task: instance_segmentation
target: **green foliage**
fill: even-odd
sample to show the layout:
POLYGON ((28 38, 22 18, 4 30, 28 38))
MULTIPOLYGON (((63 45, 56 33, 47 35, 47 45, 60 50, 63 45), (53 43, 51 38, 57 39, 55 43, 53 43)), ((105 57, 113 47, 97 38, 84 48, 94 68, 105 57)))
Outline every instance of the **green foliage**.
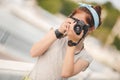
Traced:
POLYGON ((56 13, 60 12, 62 4, 61 0, 37 0, 38 5, 50 12, 52 13, 56 13))
POLYGON ((78 7, 77 3, 76 3, 71 0, 37 0, 38 5, 50 12, 52 13, 56 13, 60 12, 65 15, 67 16, 77 7, 78 7))
POLYGON ((120 50, 120 39, 117 35, 114 40, 113 45, 115 45, 118 50, 120 50))
POLYGON ((67 16, 76 8, 78 7, 77 3, 74 2, 70 0, 62 0, 62 6, 61 13, 67 16))
MULTIPOLYGON (((116 22, 118 17, 120 16, 120 12, 116 9, 114 8, 110 2, 105 3, 102 7, 102 9, 106 10, 107 14, 106 18, 105 18, 103 22, 102 20, 102 24, 101 27, 97 29, 97 30, 92 33, 92 35, 96 36, 96 37, 102 41, 104 43, 105 43, 107 39, 109 34, 110 34, 112 29, 114 26, 116 22)), ((103 15, 104 15, 104 14, 103 13, 103 15)))
POLYGON ((119 11, 113 7, 111 3, 109 2, 107 2, 104 6, 103 4, 103 8, 106 9, 107 13, 107 16, 105 20, 104 21, 104 26, 108 27, 112 29, 115 24, 118 17, 119 15, 120 17, 119 11))
POLYGON ((90 35, 92 35, 99 39, 104 45, 105 41, 106 43, 107 37, 110 33, 110 29, 106 27, 101 26, 90 35))

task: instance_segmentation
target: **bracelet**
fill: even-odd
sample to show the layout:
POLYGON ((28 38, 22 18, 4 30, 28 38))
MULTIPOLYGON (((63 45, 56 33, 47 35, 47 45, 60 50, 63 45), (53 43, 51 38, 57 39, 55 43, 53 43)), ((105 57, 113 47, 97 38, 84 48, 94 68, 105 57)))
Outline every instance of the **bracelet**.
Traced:
POLYGON ((55 31, 56 38, 57 37, 59 39, 63 37, 63 35, 60 31, 59 32, 57 28, 55 31))

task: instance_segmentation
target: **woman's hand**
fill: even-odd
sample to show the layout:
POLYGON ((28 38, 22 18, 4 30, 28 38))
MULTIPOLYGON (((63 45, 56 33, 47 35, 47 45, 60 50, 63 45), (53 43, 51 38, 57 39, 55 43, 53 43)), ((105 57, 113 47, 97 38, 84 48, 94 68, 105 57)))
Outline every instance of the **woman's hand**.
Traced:
POLYGON ((77 42, 82 38, 83 34, 84 31, 82 30, 80 34, 81 35, 77 35, 74 30, 74 25, 75 27, 76 22, 71 22, 71 23, 67 31, 67 33, 68 39, 74 41, 72 42, 77 42))
POLYGON ((62 33, 65 34, 70 26, 70 24, 75 20, 70 19, 72 18, 68 18, 64 21, 66 22, 63 22, 63 23, 59 28, 58 30, 62 33))

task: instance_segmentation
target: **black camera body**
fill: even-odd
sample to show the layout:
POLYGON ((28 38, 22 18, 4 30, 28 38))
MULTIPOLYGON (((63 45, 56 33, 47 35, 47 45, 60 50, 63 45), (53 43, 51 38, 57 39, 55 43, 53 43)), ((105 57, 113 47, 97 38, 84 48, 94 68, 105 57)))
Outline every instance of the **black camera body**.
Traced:
POLYGON ((88 30, 89 26, 90 25, 86 25, 82 20, 77 20, 79 21, 75 21, 77 22, 74 27, 74 30, 77 35, 81 35, 80 34, 83 29, 84 32, 83 37, 84 37, 88 30))

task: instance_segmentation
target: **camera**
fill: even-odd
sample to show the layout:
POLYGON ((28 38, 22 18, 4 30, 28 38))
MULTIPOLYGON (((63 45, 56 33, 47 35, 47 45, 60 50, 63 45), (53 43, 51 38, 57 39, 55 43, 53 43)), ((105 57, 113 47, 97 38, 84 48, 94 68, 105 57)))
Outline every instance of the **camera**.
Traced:
POLYGON ((82 20, 78 20, 75 22, 77 22, 74 27, 74 30, 77 35, 81 35, 80 34, 83 29, 84 32, 83 37, 84 37, 88 30, 89 26, 90 25, 86 25, 82 20))

